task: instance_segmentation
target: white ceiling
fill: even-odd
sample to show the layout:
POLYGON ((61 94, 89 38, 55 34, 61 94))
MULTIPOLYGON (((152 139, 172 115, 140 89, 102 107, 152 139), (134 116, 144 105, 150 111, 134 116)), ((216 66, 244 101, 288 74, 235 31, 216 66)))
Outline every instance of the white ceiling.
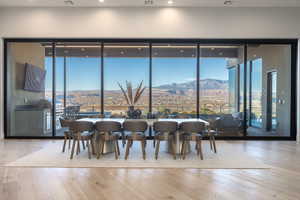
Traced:
MULTIPOLYGON (((144 2, 146 0, 104 0, 104 3, 101 3, 97 0, 72 0, 74 3, 73 7, 137 7, 146 6, 144 2)), ((233 4, 229 7, 300 7, 300 0, 231 0, 233 4)), ((54 7, 71 6, 64 3, 65 0, 0 0, 0 7, 54 7)), ((220 7, 227 6, 223 4, 225 0, 173 0, 173 7, 220 7)), ((153 0, 153 5, 151 6, 158 7, 164 7, 168 6, 168 0, 153 0)))

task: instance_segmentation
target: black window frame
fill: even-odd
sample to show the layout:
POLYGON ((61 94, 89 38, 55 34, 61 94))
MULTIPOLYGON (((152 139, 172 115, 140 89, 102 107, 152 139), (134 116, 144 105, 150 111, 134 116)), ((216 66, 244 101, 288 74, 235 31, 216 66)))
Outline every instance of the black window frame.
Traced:
MULTIPOLYGON (((152 43, 184 43, 195 44, 197 47, 197 63, 196 67, 197 71, 201 68, 199 60, 199 49, 202 44, 239 45, 244 46, 244 122, 244 136, 226 136, 218 137, 218 139, 241 140, 239 139, 248 140, 296 140, 296 125, 297 115, 296 111, 297 105, 297 86, 297 63, 298 43, 298 39, 184 39, 180 38, 176 39, 155 39, 151 38, 137 39, 115 39, 111 38, 109 39, 93 38, 89 39, 81 38, 74 39, 44 38, 4 38, 3 53, 4 51, 3 72, 4 76, 3 77, 4 101, 3 107, 4 113, 4 138, 10 138, 14 139, 18 138, 31 139, 61 139, 63 136, 55 136, 55 126, 52 127, 53 133, 51 137, 21 136, 9 136, 8 133, 9 129, 8 124, 9 117, 8 116, 7 105, 8 101, 7 96, 7 84, 8 80, 7 75, 7 51, 8 43, 13 42, 43 42, 52 43, 53 48, 53 66, 55 72, 55 44, 65 42, 94 42, 101 45, 101 75, 101 113, 104 113, 104 100, 103 91, 104 87, 103 79, 105 67, 103 61, 103 53, 104 43, 145 43, 149 44, 150 55, 149 56, 150 61, 149 64, 149 100, 150 98, 149 107, 149 111, 152 111, 152 66, 152 43), (246 130, 247 116, 245 113, 247 109, 247 73, 247 46, 250 44, 285 44, 291 46, 291 82, 294 87, 291 88, 291 105, 290 136, 288 137, 274 136, 248 136, 246 130)), ((197 117, 199 117, 199 91, 197 92, 197 117)), ((199 75, 197 72, 197 82, 199 82, 199 75)), ((53 93, 55 93, 55 85, 54 83, 53 93)), ((53 77, 53 82, 55 83, 55 77, 53 77)), ((55 102, 55 94, 53 99, 55 102)), ((56 109, 54 105, 52 109, 56 109)), ((148 139, 152 139, 151 135, 148 139)), ((198 91, 200 86, 197 86, 198 91)), ((55 120, 52 121, 55 125, 55 120)))

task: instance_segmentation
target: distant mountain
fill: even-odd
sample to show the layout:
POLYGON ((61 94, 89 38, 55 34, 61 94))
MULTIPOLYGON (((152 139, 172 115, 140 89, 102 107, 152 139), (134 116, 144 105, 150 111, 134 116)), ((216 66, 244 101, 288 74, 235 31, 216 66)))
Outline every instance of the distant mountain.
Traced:
MULTIPOLYGON (((227 89, 228 87, 228 81, 224 80, 210 79, 203 79, 205 80, 200 80, 200 89, 205 90, 211 90, 213 89, 218 90, 227 89)), ((168 90, 171 91, 175 91, 179 90, 183 91, 190 90, 195 90, 196 88, 196 79, 195 81, 191 81, 183 83, 175 83, 163 85, 156 87, 153 88, 168 90)))

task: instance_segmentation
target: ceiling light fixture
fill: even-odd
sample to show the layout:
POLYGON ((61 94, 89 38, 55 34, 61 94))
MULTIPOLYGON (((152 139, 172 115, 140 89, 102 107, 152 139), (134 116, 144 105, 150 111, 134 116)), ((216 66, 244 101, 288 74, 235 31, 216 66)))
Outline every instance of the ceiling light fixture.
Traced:
POLYGON ((154 4, 153 0, 145 0, 144 3, 146 5, 153 5, 154 4))
POLYGON ((171 5, 174 3, 173 0, 168 0, 168 4, 171 5))
POLYGON ((230 0, 226 0, 225 2, 224 0, 224 5, 229 6, 230 6, 234 3, 230 0))
POLYGON ((104 3, 104 0, 99 0, 100 3, 104 3))
POLYGON ((67 5, 73 6, 74 4, 75 3, 71 0, 66 0, 63 2, 67 5))

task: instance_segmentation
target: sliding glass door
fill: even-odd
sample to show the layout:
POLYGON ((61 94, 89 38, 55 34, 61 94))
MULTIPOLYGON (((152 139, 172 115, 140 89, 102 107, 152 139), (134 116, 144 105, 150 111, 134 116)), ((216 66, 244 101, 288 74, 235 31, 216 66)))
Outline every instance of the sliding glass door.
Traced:
POLYGON ((249 126, 246 133, 250 136, 254 136, 289 137, 291 128, 291 86, 291 77, 292 79, 291 68, 292 59, 291 54, 291 45, 275 44, 254 44, 248 46, 247 59, 250 68, 249 72, 251 79, 249 83, 250 84, 249 99, 249 126))
POLYGON ((197 46, 192 44, 158 44, 154 43, 152 47, 153 58, 152 63, 152 110, 155 118, 197 118, 197 97, 196 99, 197 91, 196 89, 197 85, 197 46))
POLYGON ((104 111, 105 117, 118 118, 147 118, 149 111, 149 45, 142 43, 104 43, 104 59, 103 68, 104 72, 103 76, 104 82, 104 111))
POLYGON ((54 102, 53 95, 53 81, 54 75, 52 54, 53 50, 51 43, 27 42, 12 42, 7 44, 6 67, 6 100, 6 132, 9 137, 48 137, 53 135, 53 125, 54 119, 52 106, 54 102), (51 54, 45 54, 47 49, 51 54))
POLYGON ((200 117, 211 122, 215 129, 219 129, 219 136, 243 136, 244 131, 243 112, 239 112, 239 106, 244 104, 239 104, 239 100, 243 98, 243 93, 239 94, 239 87, 243 87, 243 85, 239 85, 239 79, 243 80, 243 76, 240 76, 240 67, 243 63, 244 50, 243 46, 237 45, 200 45, 200 117))
POLYGON ((100 88, 101 88, 100 81, 101 55, 101 45, 97 43, 71 43, 56 43, 55 60, 56 60, 55 65, 56 72, 55 83, 55 93, 56 99, 55 103, 56 123, 56 136, 63 136, 63 130, 60 125, 60 118, 64 117, 71 118, 93 117, 99 115, 101 111, 100 88))
POLYGON ((244 40, 216 42, 203 40, 89 40, 38 40, 32 41, 12 39, 5 41, 5 83, 6 97, 5 101, 6 137, 29 137, 33 138, 63 136, 63 130, 60 124, 60 118, 78 119, 89 117, 123 118, 134 119, 191 118, 200 118, 209 122, 211 128, 218 131, 218 137, 227 138, 238 137, 242 138, 275 137, 289 138, 294 137, 295 117, 295 90, 293 86, 295 82, 295 41, 286 40, 280 41, 278 45, 273 41, 262 43, 244 40))

